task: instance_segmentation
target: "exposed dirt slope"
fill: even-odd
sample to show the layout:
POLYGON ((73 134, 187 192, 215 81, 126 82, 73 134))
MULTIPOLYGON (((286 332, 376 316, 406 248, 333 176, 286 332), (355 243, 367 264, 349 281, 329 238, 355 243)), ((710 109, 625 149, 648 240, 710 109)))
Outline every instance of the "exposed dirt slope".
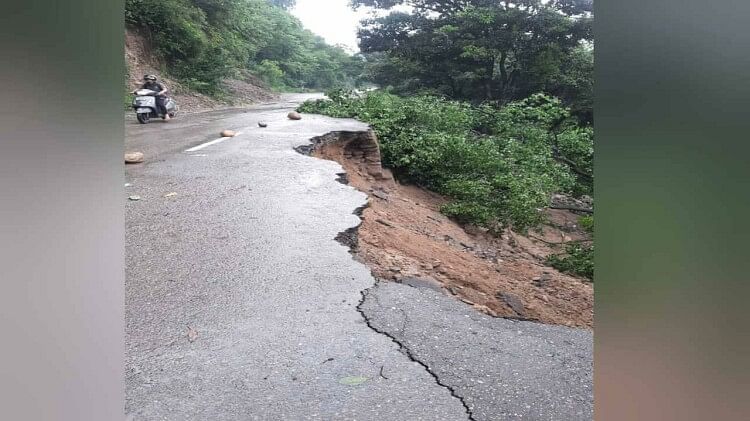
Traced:
POLYGON ((247 72, 240 72, 237 79, 228 79, 224 81, 227 93, 226 99, 218 100, 191 90, 176 81, 164 76, 166 72, 167 66, 158 60, 153 52, 153 48, 147 34, 131 29, 126 29, 125 36, 125 57, 127 68, 127 88, 135 89, 141 84, 143 75, 148 74, 157 74, 165 85, 171 90, 171 95, 175 98, 181 112, 194 112, 253 104, 258 102, 274 100, 279 96, 264 87, 262 82, 247 72))
POLYGON ((362 212, 363 222, 358 231, 358 241, 354 244, 355 256, 369 266, 377 278, 421 285, 444 290, 489 315, 540 321, 544 323, 581 327, 593 327, 593 284, 559 272, 543 263, 547 255, 561 250, 562 246, 556 244, 583 238, 588 235, 577 226, 578 216, 568 211, 549 210, 550 224, 543 227, 543 232, 526 236, 508 231, 500 239, 477 230, 470 233, 440 213, 439 208, 446 200, 441 196, 420 188, 395 182, 389 172, 380 168, 380 156, 374 134, 370 133, 366 138, 352 134, 334 134, 315 140, 314 156, 339 162, 345 168, 347 183, 370 195, 369 207, 362 212))

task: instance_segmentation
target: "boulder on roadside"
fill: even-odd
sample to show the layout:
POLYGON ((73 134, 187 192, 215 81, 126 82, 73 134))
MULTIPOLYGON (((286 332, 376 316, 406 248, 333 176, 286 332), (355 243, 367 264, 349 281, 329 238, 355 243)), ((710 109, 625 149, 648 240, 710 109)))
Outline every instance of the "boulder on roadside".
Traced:
POLYGON ((232 137, 236 136, 236 132, 231 130, 225 130, 221 132, 221 136, 224 137, 232 137))
POLYGON ((389 201, 389 195, 386 193, 382 191, 378 190, 373 190, 371 195, 385 201, 389 201))
POLYGON ((135 164, 144 162, 145 157, 143 153, 139 152, 133 152, 131 153, 126 153, 124 157, 125 159, 125 163, 128 164, 135 164))
POLYGON ((495 296, 505 302, 515 313, 522 317, 526 317, 526 310, 523 302, 520 297, 514 294, 508 293, 499 293, 495 296))
POLYGON ((295 111, 288 113, 288 118, 292 120, 300 120, 302 119, 302 115, 299 113, 295 111))

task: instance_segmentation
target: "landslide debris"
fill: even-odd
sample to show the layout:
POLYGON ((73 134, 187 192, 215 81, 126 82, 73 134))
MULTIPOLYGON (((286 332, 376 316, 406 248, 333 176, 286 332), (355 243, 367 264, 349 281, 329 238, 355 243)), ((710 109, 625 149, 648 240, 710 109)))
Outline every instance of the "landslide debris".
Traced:
POLYGON ((368 265, 376 278, 400 282, 416 287, 439 289, 492 316, 536 321, 550 324, 593 328, 593 285, 585 280, 561 273, 545 264, 547 256, 562 251, 567 243, 588 238, 589 234, 578 226, 578 215, 570 210, 548 209, 549 223, 526 236, 507 229, 499 238, 475 227, 463 227, 441 214, 439 209, 448 199, 416 186, 399 184, 389 171, 382 168, 379 144, 373 131, 365 132, 337 132, 313 139, 313 145, 297 150, 320 158, 336 161, 346 169, 344 181, 370 196, 369 204, 361 211, 362 223, 355 233, 348 232, 342 238, 358 259, 368 265))

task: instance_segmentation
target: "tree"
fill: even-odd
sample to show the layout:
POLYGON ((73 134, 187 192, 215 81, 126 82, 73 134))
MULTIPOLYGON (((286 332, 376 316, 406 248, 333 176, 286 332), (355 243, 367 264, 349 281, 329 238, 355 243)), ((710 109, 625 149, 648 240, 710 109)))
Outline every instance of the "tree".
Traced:
POLYGON ((288 10, 292 8, 296 5, 296 0, 269 0, 270 3, 275 6, 288 10))
POLYGON ((565 91, 568 97, 575 95, 570 91, 576 86, 586 85, 579 77, 587 76, 580 47, 592 39, 592 27, 591 2, 584 0, 552 0, 546 3, 539 0, 498 1, 494 0, 352 0, 355 7, 366 6, 387 9, 406 4, 414 9, 412 13, 394 12, 384 17, 365 21, 359 33, 361 50, 372 57, 379 57, 380 62, 373 67, 373 81, 390 85, 403 92, 432 91, 454 98, 478 101, 494 101, 500 104, 526 97, 535 92, 565 91), (577 60, 578 67, 569 65, 571 58, 577 60), (561 74, 568 71, 576 75, 561 74), (395 67, 401 71, 392 72, 395 67))
POLYGON ((587 45, 582 45, 570 52, 557 75, 551 78, 550 92, 561 99, 571 108, 571 112, 579 118, 584 123, 593 123, 594 69, 594 57, 593 48, 587 45))

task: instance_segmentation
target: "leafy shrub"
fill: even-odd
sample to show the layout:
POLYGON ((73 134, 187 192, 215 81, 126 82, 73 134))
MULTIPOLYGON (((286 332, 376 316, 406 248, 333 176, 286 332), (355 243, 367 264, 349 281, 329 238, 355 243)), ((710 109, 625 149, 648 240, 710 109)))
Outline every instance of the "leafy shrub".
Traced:
POLYGON ((254 73, 270 86, 274 88, 280 88, 283 84, 283 80, 284 72, 276 61, 269 60, 264 60, 254 68, 254 73))
POLYGON ((583 229, 589 233, 593 234, 594 230, 594 220, 593 216, 583 216, 579 218, 579 224, 583 229))
POLYGON ((547 263, 551 266, 562 272, 583 277, 593 281, 594 277, 594 245, 585 245, 581 243, 572 243, 567 246, 565 254, 557 255, 552 255, 547 258, 547 263))
POLYGON ((305 103, 298 109, 302 112, 317 113, 337 117, 357 118, 370 124, 380 137, 384 165, 391 168, 398 177, 448 196, 452 201, 441 209, 443 213, 463 223, 470 223, 496 230, 509 226, 524 230, 543 221, 541 209, 548 206, 550 195, 554 192, 590 191, 589 179, 579 179, 570 165, 587 165, 592 160, 586 153, 593 153, 591 130, 581 129, 557 99, 540 94, 498 109, 491 105, 475 106, 434 96, 399 97, 382 91, 361 95, 345 90, 336 90, 328 93, 329 98, 305 103))

